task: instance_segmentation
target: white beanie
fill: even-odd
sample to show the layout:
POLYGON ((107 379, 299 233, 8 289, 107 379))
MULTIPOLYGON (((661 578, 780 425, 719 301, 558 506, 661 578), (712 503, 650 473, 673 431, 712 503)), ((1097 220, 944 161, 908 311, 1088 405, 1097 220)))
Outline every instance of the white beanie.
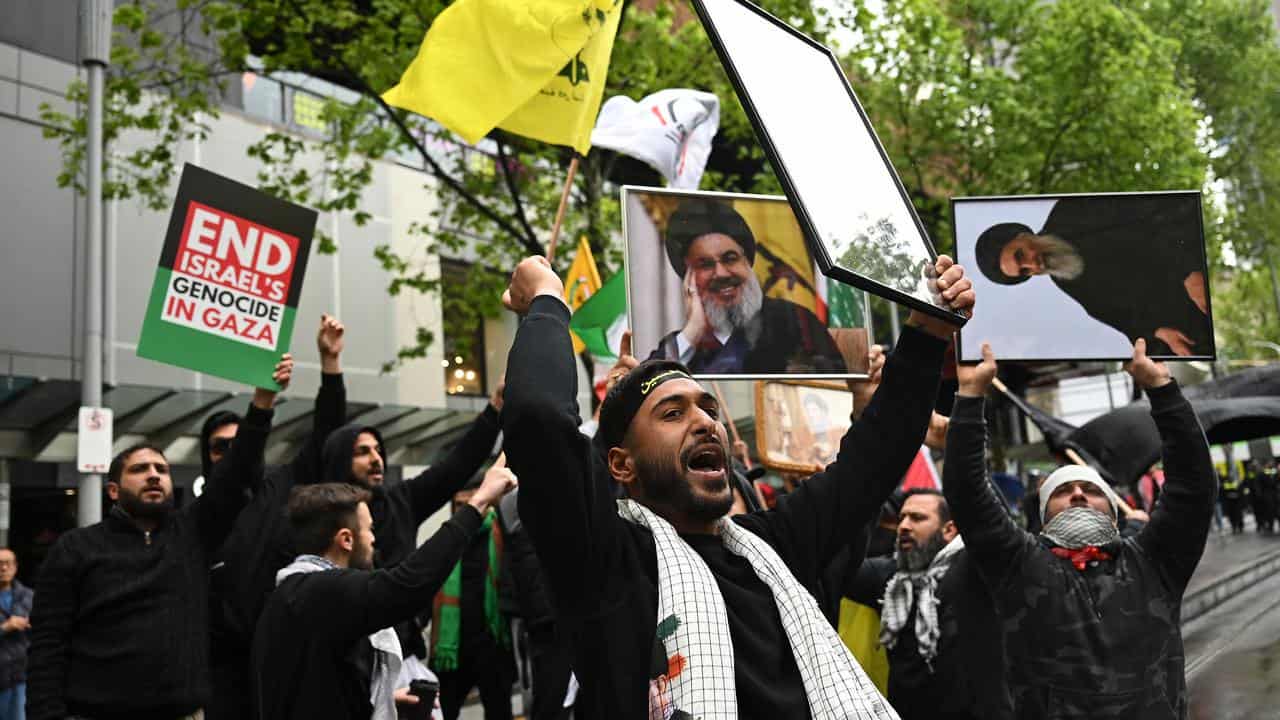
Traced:
POLYGON ((1111 507, 1112 518, 1118 517, 1118 496, 1093 468, 1083 465, 1072 464, 1061 467, 1049 475, 1039 490, 1039 504, 1041 523, 1045 522, 1045 516, 1048 502, 1054 491, 1060 486, 1068 483, 1081 481, 1090 483, 1099 487, 1107 497, 1111 507))

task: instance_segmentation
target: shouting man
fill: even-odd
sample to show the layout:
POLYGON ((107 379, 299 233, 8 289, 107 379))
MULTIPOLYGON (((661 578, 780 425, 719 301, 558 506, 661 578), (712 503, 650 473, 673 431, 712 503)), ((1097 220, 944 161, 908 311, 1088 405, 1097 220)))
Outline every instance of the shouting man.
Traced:
MULTIPOLYGON (((824 571, 864 524, 871 523, 914 457, 926 432, 940 379, 942 356, 954 326, 914 313, 883 373, 882 387, 844 439, 837 460, 769 510, 726 517, 733 501, 728 440, 715 396, 690 377, 687 367, 671 360, 648 360, 615 382, 602 404, 596 446, 578 431, 576 369, 560 282, 544 258, 534 257, 518 265, 503 303, 524 317, 509 357, 504 429, 510 466, 522 479, 519 510, 546 572, 559 620, 572 647, 584 714, 628 720, 686 715, 702 718, 896 718, 824 617, 815 601, 824 571), (625 489, 626 499, 617 503, 609 490, 611 479, 625 489), (658 656, 667 660, 666 672, 654 666, 658 656)), ((968 311, 974 298, 962 268, 940 256, 934 282, 951 309, 968 311)))
POLYGON ((776 373, 792 370, 844 372, 847 366, 825 324, 806 308, 786 300, 766 297, 752 267, 756 252, 756 241, 746 221, 727 202, 698 200, 682 203, 670 217, 666 232, 666 251, 672 268, 684 281, 686 326, 665 336, 649 359, 679 360, 694 373, 776 373))

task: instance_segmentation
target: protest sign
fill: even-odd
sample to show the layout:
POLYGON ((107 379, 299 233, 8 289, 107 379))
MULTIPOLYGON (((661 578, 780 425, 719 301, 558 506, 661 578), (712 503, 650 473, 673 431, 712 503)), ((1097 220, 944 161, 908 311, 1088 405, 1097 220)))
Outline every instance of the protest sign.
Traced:
POLYGON ((189 164, 184 169, 159 262, 137 350, 139 356, 259 387, 275 388, 271 373, 280 355, 288 350, 308 254, 317 218, 315 211, 274 198, 244 185, 189 164))

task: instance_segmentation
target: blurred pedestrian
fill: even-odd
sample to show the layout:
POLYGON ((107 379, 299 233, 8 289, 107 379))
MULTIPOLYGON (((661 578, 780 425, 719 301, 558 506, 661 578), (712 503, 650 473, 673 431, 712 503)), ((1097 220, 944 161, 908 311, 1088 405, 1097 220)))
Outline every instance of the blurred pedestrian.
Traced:
POLYGON ((0 720, 25 720, 27 655, 30 642, 30 618, 33 601, 33 591, 16 579, 18 564, 16 554, 8 548, 0 548, 0 720))

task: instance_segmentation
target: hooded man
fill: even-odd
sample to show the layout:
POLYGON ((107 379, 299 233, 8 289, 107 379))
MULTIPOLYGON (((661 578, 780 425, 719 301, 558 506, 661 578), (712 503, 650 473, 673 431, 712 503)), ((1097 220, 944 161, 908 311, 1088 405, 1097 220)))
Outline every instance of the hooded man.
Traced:
POLYGON ((726 201, 698 200, 682 202, 669 219, 665 242, 669 263, 683 282, 686 323, 683 328, 664 337, 649 359, 678 360, 695 373, 777 373, 791 371, 845 372, 847 366, 826 325, 808 309, 786 300, 765 297, 752 267, 756 251, 756 241, 746 221, 726 201))
POLYGON ((396 720, 398 703, 416 704, 416 699, 395 687, 403 659, 394 627, 426 609, 481 524, 483 516, 516 482, 509 473, 490 473, 468 502, 420 547, 389 568, 374 570, 376 523, 369 508, 370 491, 352 485, 330 483, 294 488, 287 510, 299 556, 277 573, 277 584, 260 619, 252 652, 255 717, 265 720, 396 720))
POLYGON ((984 343, 982 364, 958 368, 959 387, 950 424, 943 476, 944 490, 970 559, 984 576, 1005 625, 1004 640, 1008 683, 1016 718, 1124 718, 1128 720, 1186 719, 1188 708, 1180 618, 1181 598, 1200 558, 1211 526, 1217 482, 1205 437, 1192 409, 1164 366, 1146 357, 1144 340, 1138 339, 1126 368, 1150 399, 1152 416, 1163 440, 1164 492, 1148 523, 1132 537, 1122 538, 1117 527, 1117 501, 1107 484, 1088 466, 1066 466, 1047 477, 1038 494, 1043 530, 1036 536, 1016 527, 986 477, 983 399, 996 371, 994 355, 984 343))
MULTIPOLYGON (((928 426, 951 325, 914 313, 887 366, 880 391, 844 439, 838 459, 769 510, 726 517, 732 503, 729 444, 716 399, 673 360, 648 360, 618 380, 605 396, 596 438, 608 456, 602 464, 627 495, 617 502, 598 473, 592 442, 578 432, 576 372, 561 282, 543 257, 526 258, 515 270, 503 304, 524 317, 510 353, 504 425, 508 463, 523 481, 518 508, 548 577, 559 621, 570 642, 581 687, 577 706, 591 716, 636 720, 682 711, 699 718, 890 718, 896 716, 848 652, 813 600, 830 561, 877 512, 916 454, 928 426), (659 653, 670 660, 665 682, 650 686, 652 662, 659 653)), ((943 255, 936 266, 938 290, 953 309, 967 311, 974 299, 962 270, 943 255)))
MULTIPOLYGON (((267 470, 255 465, 258 475, 240 480, 250 500, 237 516, 232 530, 212 561, 210 572, 210 638, 212 695, 205 709, 206 720, 240 720, 250 716, 249 657, 256 620, 274 584, 274 573, 294 557, 284 509, 291 490, 296 484, 314 483, 319 477, 320 449, 324 439, 345 421, 346 397, 340 359, 344 346, 345 327, 339 320, 322 314, 315 342, 321 365, 320 386, 315 400, 311 431, 290 463, 267 470)), ((202 468, 206 482, 231 448, 241 417, 231 412, 217 412, 206 419, 201 434, 202 468)))
MULTIPOLYGON (((416 548, 418 528, 424 521, 447 503, 481 467, 490 456, 501 428, 500 413, 503 406, 503 386, 499 384, 488 404, 449 453, 415 477, 388 485, 385 481, 386 453, 381 434, 376 428, 355 423, 338 428, 326 439, 322 451, 323 480, 327 483, 349 483, 370 491, 368 506, 378 531, 379 541, 374 561, 375 567, 384 568, 401 563, 416 548)), ((422 658, 426 657, 426 648, 418 631, 407 621, 397 627, 404 652, 422 658)))
MULTIPOLYGON (((244 480, 259 476, 277 390, 257 388, 226 459, 216 465, 202 495, 176 511, 168 463, 160 449, 147 445, 129 447, 114 458, 108 471, 107 492, 115 503, 102 522, 64 533, 51 548, 39 572, 31 621, 32 630, 28 683, 28 720, 63 720, 70 716, 109 720, 113 718, 183 718, 197 716, 209 698, 209 557, 223 542, 245 500, 244 480)), ((288 386, 294 361, 286 354, 272 376, 279 388, 288 386)))
POLYGON ((900 506, 894 556, 866 558, 846 587, 851 600, 880 610, 880 643, 886 648, 889 665, 888 698, 903 720, 926 718, 938 720, 992 720, 1012 717, 1002 682, 1003 659, 999 651, 1000 623, 991 608, 990 596, 968 559, 945 497, 937 489, 915 489, 908 491, 900 506))
POLYGON ((992 225, 979 236, 975 248, 976 262, 983 275, 997 284, 1016 285, 1034 275, 1046 275, 1092 317, 1126 335, 1131 342, 1146 337, 1153 355, 1213 355, 1214 346, 1209 319, 1204 250, 1200 232, 1199 205, 1184 195, 1158 195, 1140 198, 1129 196, 1069 197, 1058 200, 1038 234, 1018 222, 992 225))

